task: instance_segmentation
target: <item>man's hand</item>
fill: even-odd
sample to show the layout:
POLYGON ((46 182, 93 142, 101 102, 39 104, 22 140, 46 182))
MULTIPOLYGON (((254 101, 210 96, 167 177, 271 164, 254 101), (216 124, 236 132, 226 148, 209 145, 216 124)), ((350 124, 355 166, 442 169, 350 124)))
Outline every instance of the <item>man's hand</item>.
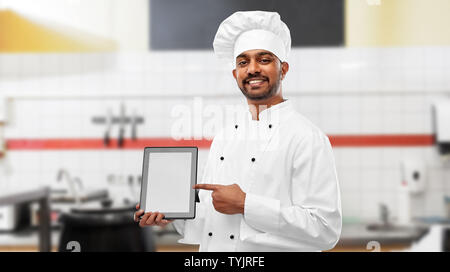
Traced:
POLYGON ((228 185, 206 184, 198 184, 193 187, 195 189, 212 190, 212 202, 214 207, 218 212, 226 214, 244 214, 245 199, 246 195, 237 184, 228 185))
POLYGON ((148 226, 152 226, 156 225, 164 228, 169 223, 173 222, 173 220, 169 220, 163 219, 164 215, 164 214, 157 212, 148 212, 144 214, 144 210, 140 210, 140 206, 138 203, 136 206, 136 210, 137 210, 134 215, 134 220, 135 222, 139 222, 139 226, 142 227, 148 226), (142 218, 139 217, 142 216, 142 218))

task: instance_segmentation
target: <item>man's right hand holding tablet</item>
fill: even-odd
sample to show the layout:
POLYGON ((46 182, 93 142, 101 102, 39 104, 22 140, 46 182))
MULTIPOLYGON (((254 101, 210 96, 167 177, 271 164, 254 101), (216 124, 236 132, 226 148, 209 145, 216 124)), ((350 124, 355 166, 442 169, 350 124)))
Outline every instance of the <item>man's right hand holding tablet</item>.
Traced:
POLYGON ((134 220, 135 222, 139 222, 139 226, 142 227, 149 226, 153 226, 158 225, 156 226, 164 227, 168 224, 174 221, 175 220, 167 220, 162 218, 164 218, 164 214, 157 212, 149 212, 145 213, 143 209, 142 211, 139 204, 136 205, 136 210, 137 210, 134 215, 134 220))

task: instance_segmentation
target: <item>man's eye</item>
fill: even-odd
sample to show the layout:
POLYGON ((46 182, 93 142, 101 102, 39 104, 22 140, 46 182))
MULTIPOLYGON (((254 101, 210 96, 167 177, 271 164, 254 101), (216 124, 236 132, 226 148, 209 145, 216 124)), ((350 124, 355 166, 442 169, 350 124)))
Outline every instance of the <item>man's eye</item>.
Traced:
POLYGON ((269 59, 262 59, 261 62, 266 63, 268 63, 272 61, 269 59))
POLYGON ((239 63, 238 61, 238 65, 244 65, 248 62, 244 61, 240 61, 239 63))

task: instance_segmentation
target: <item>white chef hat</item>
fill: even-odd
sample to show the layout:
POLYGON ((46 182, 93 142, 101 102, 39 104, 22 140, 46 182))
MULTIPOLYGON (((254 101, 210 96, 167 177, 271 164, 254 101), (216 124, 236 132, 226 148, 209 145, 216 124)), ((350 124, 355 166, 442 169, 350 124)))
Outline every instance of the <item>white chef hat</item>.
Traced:
POLYGON ((290 51, 291 43, 290 31, 277 12, 255 11, 239 11, 226 18, 220 25, 214 39, 213 45, 215 53, 219 58, 227 59, 234 64, 237 56, 245 51, 255 49, 261 49, 269 51, 275 55, 282 61, 286 61, 290 51))

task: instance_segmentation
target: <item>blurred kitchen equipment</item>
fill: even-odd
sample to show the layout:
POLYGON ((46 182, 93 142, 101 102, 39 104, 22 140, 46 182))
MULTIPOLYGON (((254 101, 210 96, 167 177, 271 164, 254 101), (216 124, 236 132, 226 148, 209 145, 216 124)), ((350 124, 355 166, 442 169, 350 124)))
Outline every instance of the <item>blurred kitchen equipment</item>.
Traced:
POLYGON ((421 239, 417 242, 414 243, 408 251, 411 252, 450 252, 450 224, 433 224, 430 228, 429 232, 421 239))
POLYGON ((111 128, 113 124, 119 124, 119 130, 118 141, 117 145, 119 148, 123 146, 125 138, 125 125, 131 124, 131 140, 137 140, 137 126, 144 123, 144 118, 137 115, 136 110, 133 110, 133 116, 126 116, 125 111, 125 104, 121 102, 120 107, 120 112, 119 116, 113 116, 109 107, 107 111, 107 116, 96 116, 92 117, 92 122, 95 124, 102 124, 100 125, 106 124, 106 130, 104 136, 104 145, 109 147, 111 136, 111 128))
POLYGON ((136 139, 137 141, 137 124, 138 118, 135 110, 134 109, 133 114, 131 128, 131 139, 135 141, 136 139))
POLYGON ((79 191, 83 191, 84 189, 84 188, 83 184, 80 178, 78 177, 74 177, 73 179, 74 180, 72 181, 78 185, 79 191))
POLYGON ((107 182, 109 186, 109 190, 112 200, 116 203, 122 203, 126 205, 132 203, 136 203, 139 201, 140 193, 140 179, 139 181, 140 176, 134 177, 134 175, 130 174, 127 176, 120 174, 107 174, 107 182), (128 194, 126 191, 123 190, 128 190, 128 194))
POLYGON ((380 204, 380 218, 383 225, 388 225, 389 223, 389 212, 388 208, 386 204, 380 204))
POLYGON ((12 205, 0 206, 0 231, 11 231, 25 227, 30 226, 30 210, 29 203, 20 203, 18 204, 12 205))
POLYGON ((139 190, 135 190, 138 188, 139 188, 139 184, 134 182, 134 177, 131 175, 129 175, 128 178, 128 186, 130 190, 131 195, 131 199, 135 202, 137 203, 139 200, 139 190))
POLYGON ((75 183, 73 179, 70 176, 67 170, 63 169, 60 169, 58 172, 57 177, 57 181, 59 182, 62 180, 63 176, 66 176, 66 179, 68 187, 70 191, 70 194, 74 197, 75 201, 75 202, 78 206, 81 202, 79 197, 77 189, 75 187, 75 183))
POLYGON ((450 196, 444 196, 444 198, 446 209, 447 215, 447 219, 450 219, 450 196))
POLYGON ((79 206, 82 203, 99 200, 99 201, 105 198, 107 198, 109 194, 107 189, 97 188, 85 188, 80 178, 76 177, 73 178, 69 175, 68 171, 64 169, 59 169, 57 177, 57 181, 60 182, 65 175, 67 182, 70 191, 66 191, 65 187, 53 188, 51 190, 51 203, 74 203, 79 206))
POLYGON ((125 107, 123 103, 121 105, 120 116, 119 131, 118 142, 118 146, 119 148, 123 147, 124 141, 124 137, 125 131, 124 127, 125 123, 125 107))
POLYGON ((116 182, 116 175, 112 174, 108 174, 107 177, 107 183, 111 185, 114 185, 116 182))
POLYGON ((383 203, 379 203, 379 215, 381 223, 377 223, 369 224, 367 227, 368 230, 375 231, 387 231, 392 230, 396 228, 396 226, 392 225, 390 221, 390 213, 389 209, 387 205, 383 203))
MULTIPOLYGON (((59 227, 60 223, 59 218, 62 213, 66 212, 75 205, 76 207, 86 203, 97 202, 101 202, 109 197, 109 192, 107 189, 97 188, 85 188, 82 181, 79 177, 72 177, 66 169, 60 169, 57 174, 57 180, 59 184, 64 178, 67 182, 58 186, 52 186, 50 193, 50 201, 52 204, 50 215, 51 215, 51 227, 59 227)), ((31 225, 36 226, 39 222, 38 218, 39 210, 37 205, 31 205, 31 225)))
POLYGON ((406 185, 402 184, 398 190, 398 207, 397 224, 402 225, 410 225, 411 223, 411 207, 410 192, 406 185))
POLYGON ((36 202, 39 203, 39 250, 47 252, 51 250, 51 240, 50 217, 50 205, 49 201, 50 189, 47 187, 41 187, 29 188, 25 190, 22 188, 3 188, 0 191, 0 207, 15 205, 34 203, 36 202))
POLYGON ((0 230, 11 230, 15 229, 18 221, 17 213, 15 205, 11 205, 9 206, 4 206, 0 207, 0 230))
POLYGON ((415 159, 408 159, 402 161, 402 185, 408 188, 409 192, 413 194, 418 194, 424 192, 427 184, 426 174, 426 164, 423 160, 415 159))
POLYGON ((108 108, 107 113, 107 117, 106 121, 107 125, 104 137, 104 144, 105 146, 109 146, 110 142, 110 135, 112 124, 112 115, 111 110, 112 109, 108 108))
POLYGON ((433 121, 435 137, 435 141, 438 147, 439 151, 445 161, 450 159, 450 99, 443 99, 445 100, 438 101, 434 103, 432 110, 433 121))
POLYGON ((70 241, 74 241, 79 244, 81 252, 92 252, 119 251, 123 252, 154 251, 155 246, 152 228, 141 228, 133 219, 135 209, 134 205, 129 207, 93 208, 82 208, 72 209, 70 213, 61 214, 60 220, 63 227, 61 234, 59 246, 59 251, 67 251, 67 245, 70 241))
POLYGON ((398 188, 398 224, 403 225, 410 225, 412 216, 411 205, 412 197, 420 197, 425 190, 427 185, 426 172, 426 165, 424 161, 419 159, 408 159, 402 161, 401 166, 401 171, 402 177, 400 185, 398 188))

